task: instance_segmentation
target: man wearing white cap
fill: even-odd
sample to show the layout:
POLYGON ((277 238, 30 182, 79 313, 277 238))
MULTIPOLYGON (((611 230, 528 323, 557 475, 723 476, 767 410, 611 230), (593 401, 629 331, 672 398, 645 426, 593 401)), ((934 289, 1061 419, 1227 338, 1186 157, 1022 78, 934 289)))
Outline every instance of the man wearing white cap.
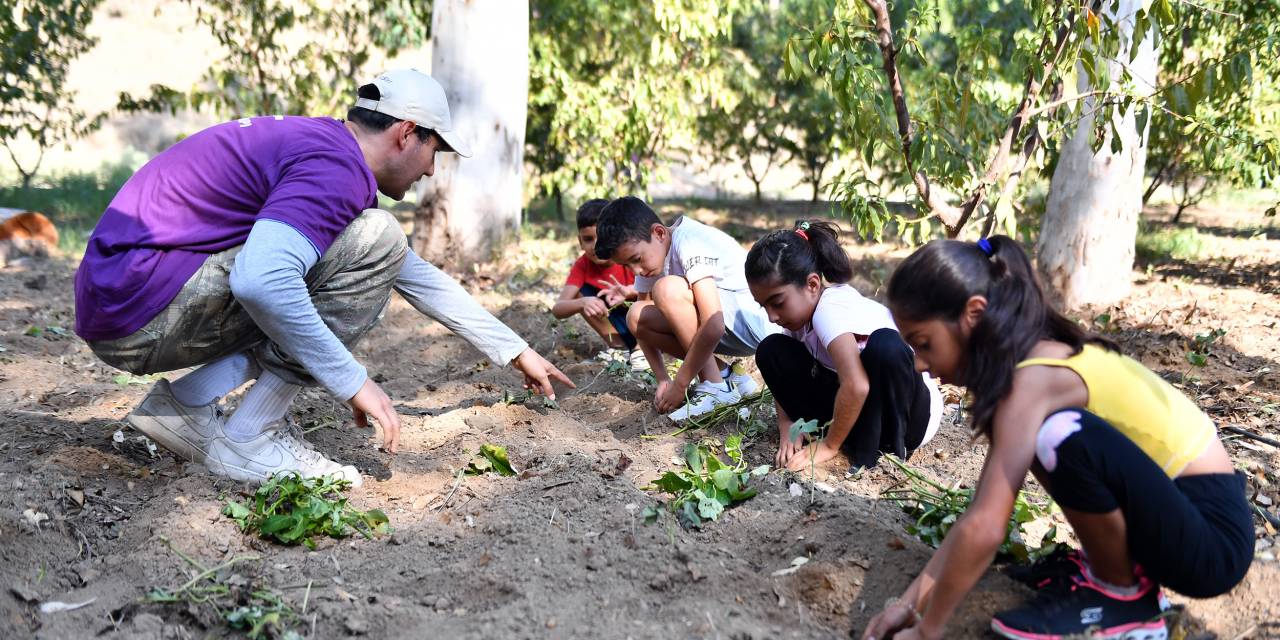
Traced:
POLYGON ((454 128, 445 94, 436 80, 414 69, 386 72, 362 87, 346 120, 284 116, 244 118, 212 127, 186 138, 148 162, 118 192, 95 229, 76 277, 76 332, 110 365, 139 374, 200 367, 171 383, 161 379, 128 417, 130 423, 178 456, 207 466, 213 473, 258 482, 277 472, 296 471, 307 477, 337 473, 359 485, 359 470, 330 460, 310 446, 286 416, 301 386, 319 385, 351 405, 357 426, 367 426, 370 416, 382 426, 384 450, 396 452, 401 424, 390 400, 349 350, 377 321, 395 289, 417 309, 459 334, 498 364, 511 364, 525 375, 525 386, 554 397, 551 379, 573 383, 477 303, 456 282, 409 250, 397 220, 375 207, 377 191, 398 201, 421 177, 433 175, 436 151, 470 154, 454 128), (227 419, 219 409, 218 400, 253 379, 240 407, 227 419))

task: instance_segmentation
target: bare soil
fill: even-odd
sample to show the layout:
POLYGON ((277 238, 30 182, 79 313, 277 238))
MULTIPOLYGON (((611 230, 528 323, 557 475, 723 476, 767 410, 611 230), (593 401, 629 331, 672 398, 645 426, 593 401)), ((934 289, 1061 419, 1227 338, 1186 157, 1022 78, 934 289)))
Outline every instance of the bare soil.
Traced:
MULTIPOLYGON (((275 545, 241 533, 219 509, 250 489, 148 449, 125 427, 123 444, 112 438, 150 385, 103 366, 73 334, 72 261, 56 260, 0 268, 0 488, 0 637, 73 638, 179 638, 236 636, 198 606, 146 604, 148 589, 177 586, 193 576, 175 549, 210 567, 244 555, 234 572, 281 592, 299 615, 292 627, 305 637, 578 638, 844 638, 908 584, 928 559, 931 549, 905 532, 902 510, 876 497, 898 478, 884 466, 848 480, 840 463, 818 471, 817 480, 830 488, 811 502, 808 477, 774 473, 757 481, 761 493, 699 530, 683 530, 670 518, 645 526, 639 512, 659 499, 642 488, 666 469, 684 443, 728 434, 727 427, 669 437, 674 425, 654 413, 642 383, 605 373, 594 355, 600 346, 583 321, 555 322, 546 309, 574 254, 571 240, 527 239, 506 257, 466 276, 466 282, 489 307, 574 378, 580 388, 561 393, 558 409, 535 400, 507 405, 502 396, 520 392, 519 380, 398 300, 357 354, 395 400, 406 424, 402 452, 392 458, 376 450, 370 433, 351 428, 347 409, 318 391, 305 391, 293 414, 320 450, 367 473, 364 487, 350 491, 354 505, 387 511, 395 533, 378 539, 322 540, 316 550, 275 545), (520 477, 468 477, 455 487, 455 475, 485 442, 507 446, 520 477), (40 613, 37 605, 49 601, 91 604, 71 611, 40 613), (810 561, 790 575, 771 576, 800 556, 810 561), (788 491, 793 481, 806 487, 801 497, 788 491)), ((1118 307, 1079 314, 1119 341, 1125 349, 1196 397, 1217 421, 1277 440, 1280 403, 1280 292, 1275 287, 1280 241, 1274 226, 1257 234, 1240 230, 1264 219, 1217 213, 1197 221, 1210 229, 1212 252, 1198 261, 1139 265, 1133 298, 1118 307), (1185 356, 1196 334, 1225 328, 1205 367, 1191 367, 1185 356)), ((1247 579, 1228 595, 1210 600, 1173 599, 1186 606, 1177 637, 1280 638, 1280 571, 1274 534, 1258 515, 1258 556, 1247 579)), ((952 388, 944 430, 910 462, 945 482, 974 483, 985 447, 972 441, 954 407, 960 395, 952 388)), ((1280 452, 1269 444, 1223 433, 1259 507, 1274 515, 1280 500, 1280 452)), ((1030 595, 993 569, 964 602, 950 629, 951 637, 984 637, 991 614, 1030 595)), ((705 221, 725 224, 747 242, 798 211, 781 207, 767 215, 732 208, 691 212, 705 221)), ((853 244, 863 290, 874 295, 906 248, 853 244)), ((753 465, 771 461, 773 436, 764 436, 746 449, 753 465)))

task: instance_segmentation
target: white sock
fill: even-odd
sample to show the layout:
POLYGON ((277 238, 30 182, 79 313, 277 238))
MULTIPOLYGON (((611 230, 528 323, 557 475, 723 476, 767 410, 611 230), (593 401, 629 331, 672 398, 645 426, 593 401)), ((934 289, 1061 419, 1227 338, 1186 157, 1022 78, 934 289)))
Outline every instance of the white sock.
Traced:
POLYGON ((232 441, 245 442, 258 436, 268 424, 284 418, 301 387, 288 383, 269 371, 264 371, 245 395, 240 407, 233 414, 226 424, 225 433, 232 441))
POLYGON ((216 401, 247 382, 259 376, 261 370, 255 359, 251 358, 246 351, 224 357, 206 364, 170 384, 174 397, 181 403, 189 407, 204 406, 216 401))
POLYGON ((1125 596, 1131 596, 1137 594, 1141 585, 1141 581, 1129 586, 1123 586, 1115 585, 1100 579, 1094 574, 1090 566, 1087 563, 1084 568, 1085 577, 1116 595, 1125 596))

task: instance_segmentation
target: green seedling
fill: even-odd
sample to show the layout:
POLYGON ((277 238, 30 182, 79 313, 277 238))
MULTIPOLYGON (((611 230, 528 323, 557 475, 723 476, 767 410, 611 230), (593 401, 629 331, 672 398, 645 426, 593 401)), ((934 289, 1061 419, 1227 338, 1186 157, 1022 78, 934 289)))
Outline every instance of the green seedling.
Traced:
MULTIPOLYGON (((880 498, 898 503, 915 521, 907 528, 908 532, 935 548, 940 545, 952 526, 969 506, 973 497, 974 489, 946 487, 926 477, 895 456, 887 454, 881 458, 890 462, 906 475, 905 479, 883 491, 880 498)), ((1052 513, 1052 503, 1032 498, 1024 491, 1019 491, 1008 525, 1005 538, 998 551, 998 555, 1022 563, 1029 563, 1056 551, 1056 527, 1052 527, 1042 538, 1038 547, 1030 546, 1025 540, 1024 525, 1052 513)))
POLYGON ((388 517, 380 510, 360 511, 352 508, 340 493, 350 487, 350 482, 335 476, 305 479, 295 472, 274 475, 258 489, 248 505, 228 501, 222 513, 234 520, 242 531, 254 530, 263 538, 289 545, 303 544, 312 549, 316 547, 315 537, 346 538, 352 530, 368 539, 390 532, 388 517))
POLYGON ((513 395, 508 391, 504 389, 501 402, 507 405, 522 404, 536 397, 540 398, 544 408, 551 409, 558 409, 559 407, 556 401, 548 397, 539 395, 532 390, 525 390, 523 394, 513 395))
POLYGON ((475 459, 471 461, 465 471, 465 475, 482 475, 489 472, 493 472, 503 476, 514 476, 518 474, 510 464, 506 447, 486 443, 481 446, 479 453, 475 459))
MULTIPOLYGON (((808 442, 820 442, 824 436, 830 424, 830 420, 820 426, 816 419, 800 420, 793 423, 790 428, 788 436, 792 442, 804 436, 808 442)), ((816 464, 814 456, 810 456, 810 482, 811 494, 810 505, 816 500, 816 464)))
MULTIPOLYGON (((723 449, 731 464, 724 463, 715 453, 718 443, 706 444, 687 444, 683 451, 683 465, 679 470, 666 472, 645 490, 661 490, 671 496, 667 503, 667 508, 685 528, 698 528, 706 521, 714 521, 730 506, 756 496, 757 490, 749 486, 750 479, 768 474, 770 468, 767 464, 749 469, 742 452, 742 434, 735 434, 727 437, 723 449)), ((642 513, 647 524, 656 521, 658 516, 657 507, 648 507, 642 513)))
POLYGON ((1226 330, 1218 328, 1203 334, 1198 334, 1194 336, 1191 349, 1187 351, 1185 355, 1188 363, 1195 367, 1203 367, 1207 365, 1208 358, 1212 353, 1212 348, 1215 343, 1226 334, 1226 330))
POLYGON ((154 587, 144 597, 145 603, 186 605, 186 610, 200 616, 202 611, 210 612, 230 628, 242 632, 252 640, 278 639, 283 640, 301 640, 302 636, 288 628, 296 618, 296 614, 280 595, 273 590, 232 572, 237 565, 261 560, 254 556, 240 556, 213 567, 208 567, 173 547, 166 537, 162 541, 197 572, 192 578, 176 588, 154 587))

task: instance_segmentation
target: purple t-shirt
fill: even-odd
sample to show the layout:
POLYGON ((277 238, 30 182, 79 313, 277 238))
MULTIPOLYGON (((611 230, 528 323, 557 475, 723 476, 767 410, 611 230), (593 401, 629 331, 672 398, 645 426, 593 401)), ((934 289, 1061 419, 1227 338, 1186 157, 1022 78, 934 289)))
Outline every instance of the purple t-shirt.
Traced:
POLYGON ((168 305, 209 255, 243 244, 256 220, 266 218, 289 224, 312 242, 320 255, 361 211, 376 204, 376 182, 353 135, 336 119, 283 116, 246 118, 214 126, 186 138, 152 159, 130 178, 112 200, 92 234, 76 276, 76 333, 86 340, 106 340, 128 336, 145 325, 168 305))

